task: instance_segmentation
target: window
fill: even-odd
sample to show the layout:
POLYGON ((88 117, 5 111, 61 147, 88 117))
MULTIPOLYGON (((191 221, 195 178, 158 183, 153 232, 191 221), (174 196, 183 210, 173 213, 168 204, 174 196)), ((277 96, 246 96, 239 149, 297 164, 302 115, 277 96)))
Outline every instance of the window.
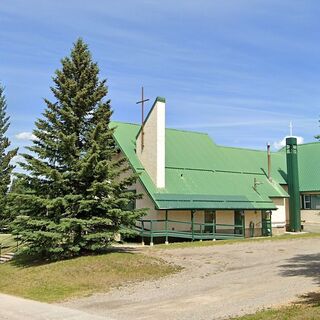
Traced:
POLYGON ((302 209, 309 210, 319 210, 320 208, 320 193, 319 195, 317 194, 311 195, 306 194, 302 195, 302 209))
POLYGON ((316 210, 320 209, 320 195, 312 195, 311 198, 311 209, 315 209, 316 210))
POLYGON ((309 195, 304 195, 302 196, 303 200, 303 209, 311 209, 311 196, 309 195))

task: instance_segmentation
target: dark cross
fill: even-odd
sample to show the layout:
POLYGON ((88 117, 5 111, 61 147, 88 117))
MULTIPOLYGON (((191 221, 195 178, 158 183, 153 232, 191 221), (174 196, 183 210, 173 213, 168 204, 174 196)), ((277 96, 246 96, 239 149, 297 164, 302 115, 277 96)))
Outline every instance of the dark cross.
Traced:
POLYGON ((141 100, 135 103, 137 104, 141 104, 141 117, 142 115, 141 122, 141 151, 143 150, 144 146, 144 102, 146 102, 150 100, 148 99, 144 99, 144 89, 142 85, 141 97, 142 96, 141 100))

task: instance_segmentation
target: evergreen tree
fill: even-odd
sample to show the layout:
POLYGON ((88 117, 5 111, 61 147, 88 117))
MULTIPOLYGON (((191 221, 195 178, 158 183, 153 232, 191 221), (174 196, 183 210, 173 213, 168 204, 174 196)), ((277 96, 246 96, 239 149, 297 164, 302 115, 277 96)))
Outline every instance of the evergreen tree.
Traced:
POLYGON ((144 212, 141 210, 129 209, 129 204, 140 196, 128 190, 138 177, 131 173, 126 159, 120 157, 113 135, 114 129, 109 126, 112 113, 109 100, 105 100, 107 93, 106 80, 98 80, 99 72, 98 65, 92 61, 91 55, 86 44, 80 38, 74 45, 70 56, 62 59, 62 69, 55 72, 54 85, 51 89, 56 102, 45 101, 47 107, 42 118, 36 121, 35 138, 32 146, 27 149, 32 152, 23 155, 26 161, 20 165, 30 174, 19 176, 24 181, 27 192, 16 195, 17 208, 21 214, 13 223, 14 232, 19 234, 25 243, 27 252, 55 258, 75 256, 88 251, 99 251, 107 247, 117 234, 127 232, 144 212))
POLYGON ((6 226, 8 219, 6 212, 7 196, 9 188, 11 177, 12 171, 15 167, 10 163, 12 159, 17 153, 18 149, 15 149, 8 151, 8 147, 10 146, 10 142, 6 134, 10 124, 9 122, 9 118, 6 114, 6 110, 7 106, 4 92, 4 88, 0 84, 0 228, 6 226))

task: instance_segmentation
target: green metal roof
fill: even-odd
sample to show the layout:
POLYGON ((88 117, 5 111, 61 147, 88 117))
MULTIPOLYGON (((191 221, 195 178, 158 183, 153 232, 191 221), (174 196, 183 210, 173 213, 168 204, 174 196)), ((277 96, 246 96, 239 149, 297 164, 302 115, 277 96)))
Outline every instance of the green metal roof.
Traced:
POLYGON ((281 168, 285 165, 285 157, 279 153, 272 153, 273 167, 273 182, 269 181, 265 173, 267 162, 266 152, 253 150, 223 147, 215 144, 207 134, 171 129, 166 129, 166 187, 162 189, 157 189, 140 162, 135 152, 135 137, 140 128, 139 125, 117 122, 113 122, 111 126, 116 126, 115 139, 126 156, 134 170, 140 174, 140 179, 153 200, 156 208, 163 209, 276 209, 270 197, 287 197, 288 195, 278 183, 285 183, 281 168), (254 177, 260 183, 255 191, 253 187, 254 177))
POLYGON ((316 191, 320 191, 320 142, 315 142, 313 143, 309 143, 301 145, 298 145, 298 158, 299 180, 299 184, 300 192, 316 191))

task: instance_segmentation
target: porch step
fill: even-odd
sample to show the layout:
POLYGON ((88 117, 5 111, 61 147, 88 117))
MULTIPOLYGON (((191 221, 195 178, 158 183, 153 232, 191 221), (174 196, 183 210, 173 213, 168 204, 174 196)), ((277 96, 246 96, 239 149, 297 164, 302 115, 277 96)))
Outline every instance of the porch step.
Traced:
POLYGON ((0 263, 4 263, 9 261, 13 259, 14 255, 14 253, 7 253, 0 256, 0 263))

